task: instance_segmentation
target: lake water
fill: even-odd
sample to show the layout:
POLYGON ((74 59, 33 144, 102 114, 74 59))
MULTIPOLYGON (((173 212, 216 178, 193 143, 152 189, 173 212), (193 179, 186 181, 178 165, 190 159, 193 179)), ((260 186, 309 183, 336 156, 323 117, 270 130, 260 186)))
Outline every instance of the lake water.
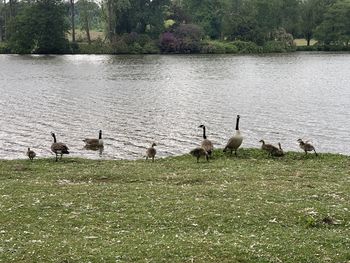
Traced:
POLYGON ((280 142, 285 150, 301 151, 296 140, 300 138, 311 141, 319 152, 350 154, 350 54, 334 53, 295 53, 285 54, 248 56, 220 55, 167 56, 163 55, 139 56, 79 55, 51 56, 32 56, 0 55, 0 159, 26 158, 25 153, 28 146, 34 149, 39 157, 53 157, 50 148, 52 142, 51 131, 55 132, 58 140, 66 143, 71 151, 71 156, 110 159, 141 159, 146 149, 154 141, 158 144, 157 149, 160 157, 185 153, 200 144, 202 131, 198 126, 204 123, 207 127, 207 134, 216 147, 223 147, 234 132, 236 115, 241 114, 240 128, 244 136, 243 147, 260 147, 259 139, 276 144, 280 142), (84 149, 83 137, 97 137, 101 128, 103 132, 105 147, 102 153, 84 149))

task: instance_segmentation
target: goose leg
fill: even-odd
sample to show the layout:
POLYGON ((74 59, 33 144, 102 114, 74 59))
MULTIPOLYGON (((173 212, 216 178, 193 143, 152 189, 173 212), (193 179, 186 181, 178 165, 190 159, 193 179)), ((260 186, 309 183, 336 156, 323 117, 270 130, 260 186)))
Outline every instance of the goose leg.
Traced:
POLYGON ((318 156, 318 155, 315 149, 314 148, 315 155, 318 156))
POLYGON ((58 156, 56 152, 56 163, 58 160, 58 156))
POLYGON ((152 162, 154 162, 154 157, 152 157, 152 162))

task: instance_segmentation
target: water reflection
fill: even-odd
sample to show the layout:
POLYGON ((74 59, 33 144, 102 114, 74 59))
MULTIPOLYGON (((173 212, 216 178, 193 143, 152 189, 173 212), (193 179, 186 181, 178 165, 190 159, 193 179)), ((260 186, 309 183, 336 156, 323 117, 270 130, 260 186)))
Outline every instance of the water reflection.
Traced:
POLYGON ((103 157, 102 156, 104 149, 104 147, 102 146, 92 146, 86 145, 85 144, 84 149, 89 151, 93 151, 97 153, 98 153, 99 157, 103 157))

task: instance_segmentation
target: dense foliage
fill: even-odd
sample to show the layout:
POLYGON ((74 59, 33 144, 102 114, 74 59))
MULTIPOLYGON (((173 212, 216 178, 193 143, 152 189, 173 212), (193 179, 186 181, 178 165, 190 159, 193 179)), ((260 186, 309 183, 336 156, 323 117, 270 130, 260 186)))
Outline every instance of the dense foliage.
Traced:
POLYGON ((113 53, 216 53, 281 52, 295 50, 293 38, 305 38, 309 47, 312 39, 318 42, 318 46, 308 49, 327 50, 349 50, 350 28, 350 0, 185 0, 104 0, 100 1, 88 0, 10 0, 0 2, 0 40, 5 40, 12 52, 29 53, 54 53, 67 52, 67 44, 64 38, 86 43, 72 43, 70 50, 80 52, 113 53), (69 26, 81 30, 86 37, 75 38, 75 30, 67 31, 69 26), (91 31, 105 32, 97 38, 91 36, 91 31), (134 39, 131 43, 128 39, 134 39))

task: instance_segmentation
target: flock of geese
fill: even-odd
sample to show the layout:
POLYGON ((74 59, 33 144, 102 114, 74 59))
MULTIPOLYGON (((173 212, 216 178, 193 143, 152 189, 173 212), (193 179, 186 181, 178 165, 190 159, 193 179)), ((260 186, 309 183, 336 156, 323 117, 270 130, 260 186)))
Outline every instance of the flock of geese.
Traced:
MULTIPOLYGON (((207 138, 206 133, 206 128, 203 124, 198 127, 203 129, 203 140, 200 146, 190 151, 190 154, 196 158, 198 163, 201 157, 203 157, 208 161, 212 155, 214 148, 213 143, 207 138)), ((243 141, 243 137, 239 129, 239 125, 240 115, 237 115, 235 132, 234 136, 229 139, 226 145, 223 150, 223 152, 229 151, 232 156, 233 150, 237 157, 237 152, 243 141)), ((51 146, 51 150, 55 155, 55 159, 57 163, 59 155, 61 160, 64 154, 69 154, 69 149, 66 144, 61 142, 57 142, 55 134, 51 133, 53 138, 53 142, 51 146)), ((262 144, 261 149, 267 152, 269 156, 280 157, 284 156, 284 152, 279 142, 277 147, 271 144, 266 144, 264 140, 259 140, 262 144)), ((94 150, 99 149, 104 147, 102 136, 102 130, 100 129, 98 138, 87 138, 82 141, 85 142, 85 148, 94 150)), ((301 138, 297 140, 301 149, 306 153, 313 151, 317 157, 317 153, 313 145, 308 142, 304 142, 301 138)), ((152 143, 151 147, 146 150, 146 160, 151 159, 153 163, 157 152, 155 148, 156 143, 152 143)), ((36 157, 36 153, 28 147, 27 155, 31 161, 36 157)))

